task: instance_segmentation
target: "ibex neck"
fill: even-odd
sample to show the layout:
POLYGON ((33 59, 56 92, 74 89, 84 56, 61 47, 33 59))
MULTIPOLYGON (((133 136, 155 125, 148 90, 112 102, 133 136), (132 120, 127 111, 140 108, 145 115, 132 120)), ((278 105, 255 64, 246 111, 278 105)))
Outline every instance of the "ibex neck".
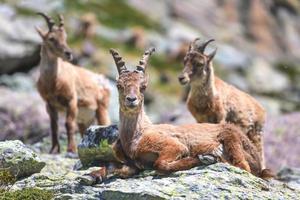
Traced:
POLYGON ((41 55, 40 66, 40 72, 41 76, 45 75, 45 77, 47 77, 56 76, 56 75, 58 72, 58 64, 60 60, 60 58, 55 55, 50 51, 48 47, 47 47, 43 44, 41 48, 41 52, 40 57, 41 55))
POLYGON ((204 78, 194 82, 195 83, 191 83, 191 94, 193 95, 202 96, 213 97, 217 95, 217 91, 215 85, 214 69, 213 68, 212 63, 210 63, 207 70, 204 72, 207 73, 204 77, 204 78))
POLYGON ((120 109, 120 118, 119 131, 119 135, 121 142, 123 148, 128 157, 134 157, 133 153, 136 145, 142 133, 143 128, 151 123, 148 117, 142 108, 140 113, 136 114, 132 114, 132 113, 128 114, 124 112, 120 109))

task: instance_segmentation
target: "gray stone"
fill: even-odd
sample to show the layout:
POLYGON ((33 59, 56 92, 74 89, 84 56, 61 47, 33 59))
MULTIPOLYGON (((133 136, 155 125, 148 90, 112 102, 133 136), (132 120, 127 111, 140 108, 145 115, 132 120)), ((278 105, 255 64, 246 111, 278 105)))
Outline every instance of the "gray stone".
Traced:
POLYGON ((104 199, 108 200, 119 199, 141 200, 146 199, 214 199, 295 199, 300 195, 300 189, 295 185, 290 185, 286 188, 286 184, 275 180, 268 182, 256 177, 245 171, 227 164, 219 163, 205 167, 198 167, 185 171, 176 172, 168 176, 158 176, 152 171, 146 171, 134 177, 126 179, 122 179, 114 178, 93 186, 88 186, 81 183, 81 177, 85 174, 97 168, 93 168, 83 171, 73 171, 69 169, 77 160, 60 157, 62 156, 45 155, 41 157, 47 164, 45 168, 40 173, 19 181, 13 186, 12 190, 17 190, 29 187, 36 187, 55 192, 55 199, 104 199))
POLYGON ((18 71, 24 71, 28 70, 38 64, 39 60, 39 44, 41 40, 35 30, 35 25, 38 25, 39 20, 27 17, 26 18, 18 17, 12 17, 10 18, 0 13, 0 64, 1 62, 0 70, 0 74, 5 73, 12 73, 18 71))
POLYGON ((247 74, 248 81, 251 89, 258 92, 263 93, 279 93, 288 88, 290 84, 290 82, 286 75, 283 74, 273 68, 272 67, 269 63, 262 59, 255 59, 250 67, 248 67, 247 74))
POLYGON ((1 75, 0 78, 0 86, 4 86, 9 88, 15 91, 17 90, 22 91, 30 91, 35 90, 35 83, 33 79, 27 74, 23 73, 16 73, 12 75, 1 75))
POLYGON ((286 182, 293 187, 298 187, 296 188, 300 189, 300 168, 296 168, 284 167, 284 168, 280 170, 277 174, 278 179, 282 181, 286 182))
POLYGON ((279 116, 277 115, 281 114, 281 107, 282 103, 277 99, 269 97, 263 96, 256 96, 255 99, 257 99, 261 104, 270 116, 279 116))
POLYGON ((237 69, 243 69, 247 66, 247 62, 249 62, 249 56, 247 56, 247 54, 232 46, 224 44, 218 44, 218 48, 217 52, 215 59, 218 63, 220 63, 226 67, 228 69, 232 69, 230 70, 237 69))
POLYGON ((40 172, 41 170, 45 165, 45 163, 41 161, 39 157, 29 148, 24 145, 21 141, 15 140, 13 141, 6 141, 0 142, 0 168, 9 170, 12 174, 18 178, 25 177, 32 175, 32 174, 40 172))
POLYGON ((26 143, 33 143, 38 141, 49 134, 50 130, 49 118, 46 112, 45 106, 40 96, 34 88, 29 92, 25 90, 30 90, 24 84, 23 88, 16 89, 18 83, 12 83, 11 81, 13 90, 6 87, 0 87, 1 98, 0 99, 0 140, 16 139, 21 140, 26 143))
POLYGON ((118 129, 117 125, 111 125, 109 126, 92 126, 88 128, 82 140, 78 146, 78 154, 83 167, 84 168, 92 166, 97 166, 101 162, 105 162, 116 161, 112 151, 111 144, 117 139, 118 135, 118 129))

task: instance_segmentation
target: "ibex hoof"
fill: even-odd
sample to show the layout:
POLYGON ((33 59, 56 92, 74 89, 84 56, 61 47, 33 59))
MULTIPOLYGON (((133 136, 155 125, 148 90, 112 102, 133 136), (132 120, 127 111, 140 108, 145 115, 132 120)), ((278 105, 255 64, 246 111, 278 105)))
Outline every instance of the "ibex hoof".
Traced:
POLYGON ((86 174, 81 176, 80 176, 75 179, 78 181, 79 181, 79 183, 83 185, 90 186, 97 184, 97 183, 101 183, 102 181, 101 177, 95 177, 88 174, 86 174))
POLYGON ((49 152, 51 154, 59 154, 60 153, 60 149, 59 146, 53 146, 49 152))
POLYGON ((208 155, 208 154, 206 155, 198 155, 198 157, 201 163, 205 165, 210 165, 216 163, 218 162, 216 161, 218 161, 216 157, 212 155, 208 155))

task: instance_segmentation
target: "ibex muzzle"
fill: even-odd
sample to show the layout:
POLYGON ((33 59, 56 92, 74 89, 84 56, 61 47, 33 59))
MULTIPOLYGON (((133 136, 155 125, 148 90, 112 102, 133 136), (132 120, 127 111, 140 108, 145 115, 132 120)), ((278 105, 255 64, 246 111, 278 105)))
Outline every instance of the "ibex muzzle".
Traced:
POLYGON ((143 94, 148 82, 148 78, 145 72, 148 62, 150 55, 156 50, 153 48, 151 48, 145 52, 142 58, 134 71, 127 70, 125 63, 122 59, 118 52, 112 49, 110 51, 114 59, 119 75, 117 82, 117 86, 119 91, 119 99, 122 110, 130 112, 136 112, 140 109, 143 104, 144 94, 143 94))

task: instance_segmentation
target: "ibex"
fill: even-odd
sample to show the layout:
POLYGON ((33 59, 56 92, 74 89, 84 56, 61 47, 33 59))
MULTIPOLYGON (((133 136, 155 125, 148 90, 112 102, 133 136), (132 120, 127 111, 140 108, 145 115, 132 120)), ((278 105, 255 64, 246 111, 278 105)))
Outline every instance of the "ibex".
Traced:
POLYGON ((203 122, 216 123, 227 122, 232 123, 240 127, 257 149, 259 153, 262 165, 264 166, 263 141, 262 130, 265 120, 265 111, 261 105, 253 98, 249 95, 226 83, 217 77, 215 76, 212 61, 216 53, 217 48, 211 53, 207 55, 204 52, 207 45, 215 39, 208 40, 204 43, 198 44, 200 38, 197 38, 191 43, 188 51, 184 59, 184 68, 179 78, 181 85, 190 84, 190 90, 187 101, 187 107, 197 122, 201 123, 203 122))
POLYGON ((72 53, 66 42, 67 36, 64 27, 64 21, 61 15, 59 17, 59 25, 56 25, 53 19, 43 13, 36 13, 43 17, 46 21, 48 26, 48 31, 44 32, 40 28, 36 28, 43 41, 41 48, 41 60, 39 65, 40 69, 40 76, 37 83, 38 90, 43 99, 46 103, 46 108, 49 115, 50 116, 52 137, 52 146, 50 153, 60 153, 60 148, 58 140, 58 127, 57 123, 58 119, 58 111, 62 111, 66 113, 66 122, 65 124, 67 132, 68 143, 67 152, 76 152, 76 147, 74 135, 76 130, 76 121, 82 135, 86 128, 93 123, 96 118, 99 124, 105 125, 110 123, 108 112, 108 107, 110 95, 109 83, 103 75, 99 75, 79 67, 73 65, 67 61, 72 59, 72 53))
POLYGON ((226 162, 252 173, 257 176, 266 177, 266 170, 262 170, 259 160, 259 156, 255 148, 244 134, 238 128, 231 124, 198 123, 178 126, 167 124, 152 124, 144 111, 144 93, 148 83, 148 77, 146 74, 146 68, 148 61, 150 55, 154 52, 154 47, 144 53, 143 57, 134 71, 127 70, 125 63, 115 50, 110 50, 116 64, 119 74, 117 81, 117 86, 119 93, 120 114, 119 131, 119 137, 114 147, 115 154, 118 159, 126 165, 119 169, 114 169, 109 172, 104 169, 98 171, 94 171, 91 175, 96 178, 105 178, 106 175, 113 172, 122 177, 128 177, 146 168, 154 168, 159 173, 166 174, 181 170, 186 170, 196 166, 202 164, 200 156, 210 155, 216 158, 217 161, 226 162))

